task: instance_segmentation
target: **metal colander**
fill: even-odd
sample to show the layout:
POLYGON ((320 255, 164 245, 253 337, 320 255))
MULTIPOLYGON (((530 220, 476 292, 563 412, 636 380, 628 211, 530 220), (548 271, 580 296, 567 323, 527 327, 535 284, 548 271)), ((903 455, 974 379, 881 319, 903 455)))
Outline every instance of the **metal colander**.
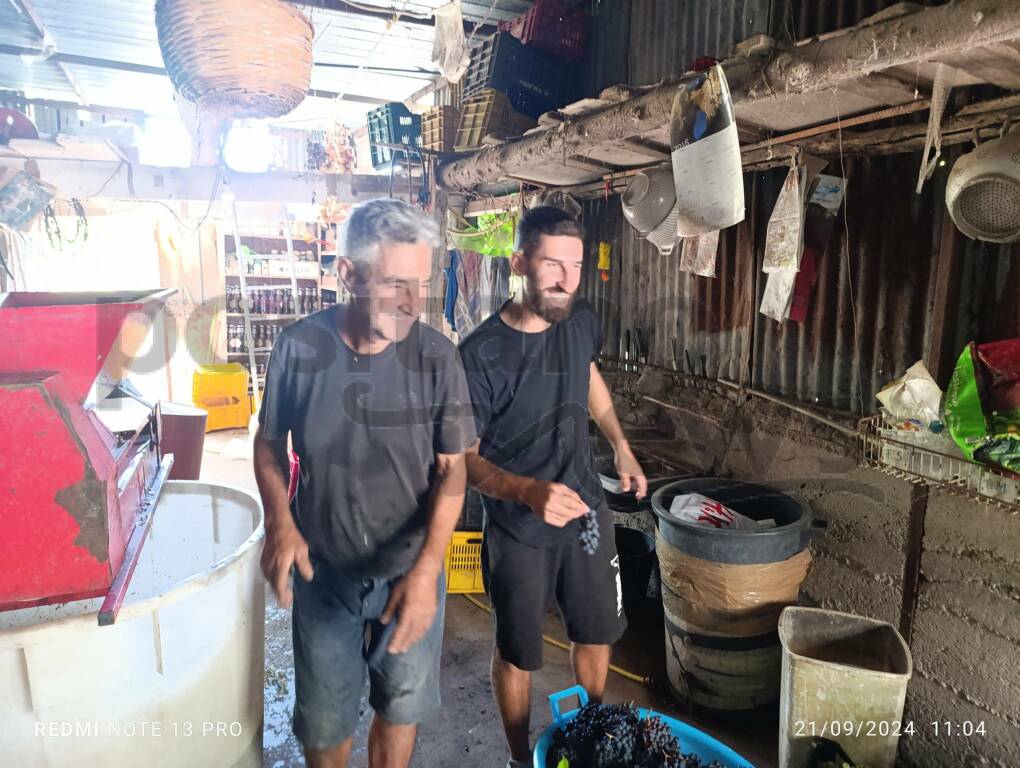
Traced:
POLYGON ((1020 235, 1020 185, 1011 179, 993 178, 985 178, 976 181, 962 190, 957 200, 958 212, 958 224, 964 232, 982 240, 1012 240, 1020 235))

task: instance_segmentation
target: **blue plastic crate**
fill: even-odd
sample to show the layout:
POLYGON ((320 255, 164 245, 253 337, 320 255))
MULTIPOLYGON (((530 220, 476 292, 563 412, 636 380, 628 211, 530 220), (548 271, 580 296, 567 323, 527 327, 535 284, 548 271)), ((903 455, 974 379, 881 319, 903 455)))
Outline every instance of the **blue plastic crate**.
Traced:
MULTIPOLYGON (((680 743, 681 750, 686 754, 695 754, 706 764, 716 761, 724 768, 755 768, 752 764, 733 750, 707 734, 690 725, 648 709, 639 708, 640 717, 645 718, 653 715, 660 718, 669 727, 680 743)), ((548 697, 553 718, 553 722, 541 735, 535 747, 533 762, 534 768, 546 768, 547 755, 555 732, 575 716, 581 707, 588 703, 587 691, 581 686, 573 686, 548 697), (562 713, 559 704, 563 700, 577 695, 579 708, 562 713)))
POLYGON ((395 156, 398 162, 404 159, 400 153, 377 144, 402 144, 411 147, 421 147, 422 140, 421 136, 422 128, 421 116, 411 113, 401 102, 391 102, 369 112, 367 118, 371 160, 374 168, 379 169, 389 167, 395 156))

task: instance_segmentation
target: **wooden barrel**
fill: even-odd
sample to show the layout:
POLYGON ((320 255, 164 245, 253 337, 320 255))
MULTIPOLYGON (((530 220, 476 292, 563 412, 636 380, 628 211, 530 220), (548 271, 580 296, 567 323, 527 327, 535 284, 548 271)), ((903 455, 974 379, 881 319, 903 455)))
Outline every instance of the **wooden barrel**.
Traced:
POLYGON ((796 603, 798 592, 812 559, 806 546, 811 523, 810 512, 802 502, 769 488, 735 481, 710 479, 681 481, 662 488, 653 498, 653 506, 660 521, 655 544, 660 566, 666 638, 667 672, 671 690, 680 699, 711 710, 734 711, 753 709, 778 699, 782 654, 777 630, 779 614, 785 606, 796 603), (667 513, 674 496, 686 493, 700 493, 754 519, 774 518, 776 527, 755 531, 724 530, 683 523, 667 513))

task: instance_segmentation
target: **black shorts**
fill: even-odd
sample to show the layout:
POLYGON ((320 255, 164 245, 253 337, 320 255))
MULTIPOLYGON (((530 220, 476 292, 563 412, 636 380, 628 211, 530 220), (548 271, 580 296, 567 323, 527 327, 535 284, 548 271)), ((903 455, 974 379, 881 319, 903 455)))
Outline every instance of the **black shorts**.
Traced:
POLYGON ((620 639, 626 627, 622 603, 622 588, 611 513, 605 508, 599 515, 600 545, 592 556, 583 551, 576 536, 566 535, 555 545, 539 548, 521 543, 494 524, 487 524, 482 551, 484 585, 492 606, 496 645, 502 659, 523 670, 541 670, 543 655, 542 625, 554 599, 561 613, 569 640, 580 644, 609 645, 620 639))

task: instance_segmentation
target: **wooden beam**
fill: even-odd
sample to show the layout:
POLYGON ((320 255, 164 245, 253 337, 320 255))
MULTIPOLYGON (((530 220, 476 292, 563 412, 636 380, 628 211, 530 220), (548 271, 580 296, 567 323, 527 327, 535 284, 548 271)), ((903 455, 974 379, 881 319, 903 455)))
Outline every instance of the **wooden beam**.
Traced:
MULTIPOLYGON (((841 152, 854 153, 871 150, 881 153, 910 151, 922 147, 927 130, 927 123, 919 123, 863 132, 843 133, 841 137, 830 137, 805 143, 805 148, 815 154, 830 155, 841 152)), ((970 131, 975 128, 982 129, 999 126, 1008 117, 1020 114, 1020 94, 968 105, 942 123, 943 144, 948 146, 968 140, 970 131)))
POLYGON ((574 155, 566 159, 565 164, 572 167, 592 171, 600 174, 616 172, 619 168, 582 155, 574 155))
POLYGON ((665 161, 670 159, 669 148, 666 146, 638 138, 631 138, 624 141, 626 148, 635 153, 659 161, 665 161))
MULTIPOLYGON (((774 101, 777 97, 834 90, 884 69, 956 55, 983 46, 1020 39, 1020 0, 960 0, 951 4, 929 7, 916 13, 853 28, 837 36, 798 45, 767 60, 733 59, 724 63, 734 103, 749 106, 774 101)), ((674 80, 594 114, 502 147, 481 150, 472 157, 446 164, 439 169, 439 182, 448 189, 465 190, 513 175, 527 176, 533 170, 599 145, 650 134, 668 124, 677 85, 674 80)))

